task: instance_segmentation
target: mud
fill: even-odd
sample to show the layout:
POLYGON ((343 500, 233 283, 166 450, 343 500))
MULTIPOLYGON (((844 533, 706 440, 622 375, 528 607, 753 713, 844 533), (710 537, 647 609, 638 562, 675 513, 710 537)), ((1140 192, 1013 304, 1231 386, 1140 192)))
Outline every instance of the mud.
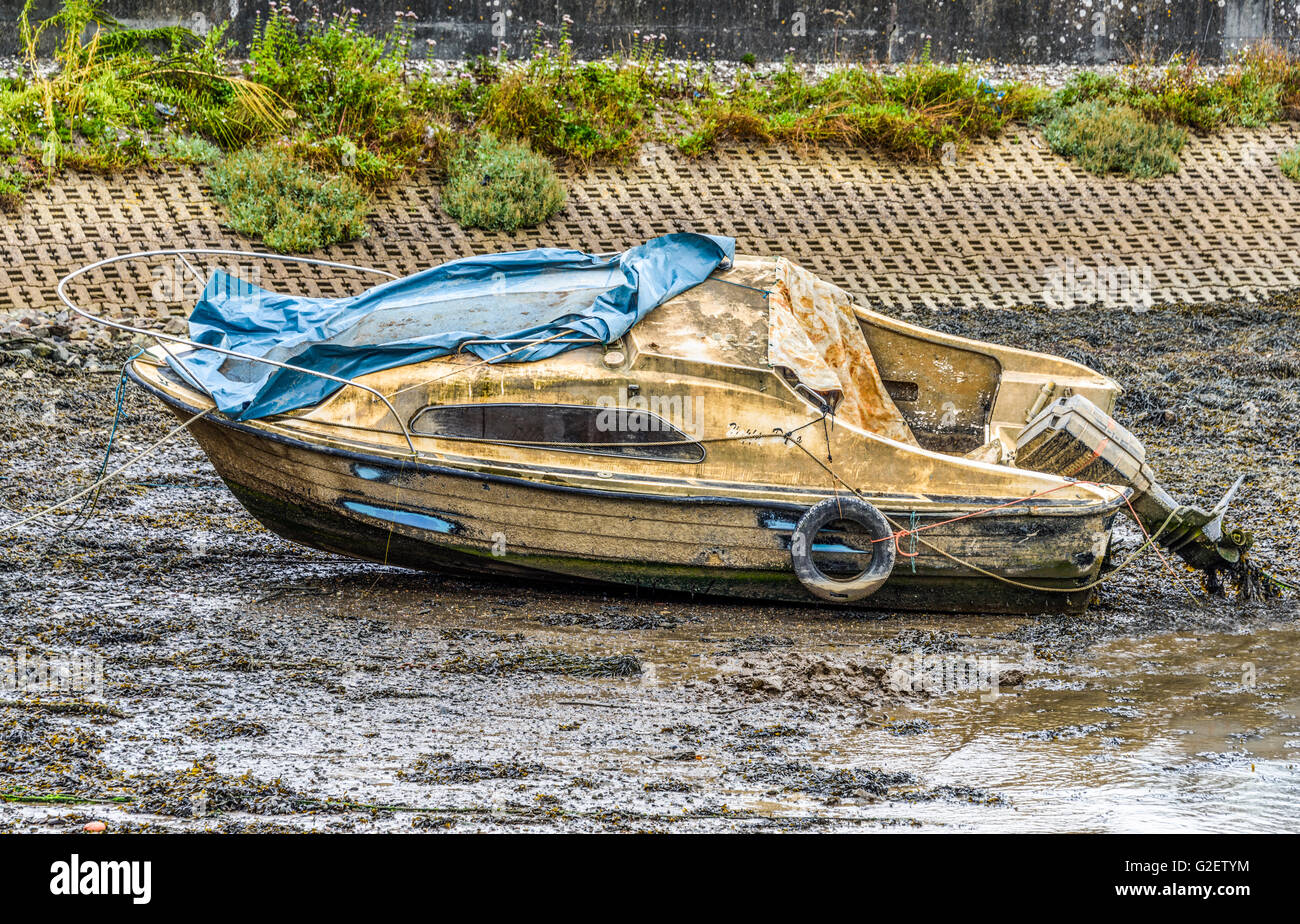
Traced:
MULTIPOLYGON (((647 830, 1296 830, 1300 816, 1300 629, 1295 595, 1268 604, 1205 595, 1194 575, 1149 556, 1113 578, 1085 617, 1020 619, 851 613, 457 580, 358 563, 292 546, 265 532, 236 504, 191 440, 177 439, 103 491, 90 515, 56 514, 0 538, 0 658, 102 656, 103 688, 95 691, 0 690, 0 830, 75 830, 101 819, 113 830, 316 831, 647 830), (994 687, 934 672, 974 662, 988 668, 994 687)), ((1241 472, 1252 476, 1233 508, 1236 522, 1256 532, 1255 558, 1296 582, 1300 343, 1294 296, 1263 303, 1127 310, 918 313, 911 319, 962 334, 1066 354, 1116 377, 1127 387, 1117 414, 1146 442, 1152 463, 1175 495, 1211 505, 1241 472)), ((12 350, 0 366, 0 500, 5 523, 84 488, 101 469, 118 377, 30 351, 12 350)), ((140 392, 128 389, 111 465, 140 451, 172 425, 140 392)), ((1116 536, 1135 548, 1138 532, 1121 524, 1116 536)), ((94 369, 126 358, 97 352, 94 369)))

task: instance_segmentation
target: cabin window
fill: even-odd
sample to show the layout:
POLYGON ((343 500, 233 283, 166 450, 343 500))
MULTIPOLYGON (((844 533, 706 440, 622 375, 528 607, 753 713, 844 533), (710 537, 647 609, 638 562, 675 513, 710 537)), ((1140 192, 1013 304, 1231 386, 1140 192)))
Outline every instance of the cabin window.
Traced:
POLYGON ((410 428, 413 434, 534 447, 541 449, 677 462, 699 462, 706 456, 703 446, 662 418, 644 411, 615 407, 493 403, 429 406, 418 412, 411 420, 410 428))

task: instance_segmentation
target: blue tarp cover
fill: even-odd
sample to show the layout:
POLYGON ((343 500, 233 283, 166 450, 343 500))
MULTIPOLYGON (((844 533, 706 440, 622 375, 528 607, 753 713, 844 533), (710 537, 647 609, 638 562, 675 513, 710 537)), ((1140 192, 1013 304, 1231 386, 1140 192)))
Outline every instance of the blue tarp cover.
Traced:
MULTIPOLYGON (((495 361, 537 361, 579 346, 552 342, 519 351, 520 343, 492 344, 468 343, 477 340, 538 340, 555 336, 615 341, 655 307, 706 279, 717 267, 734 259, 734 239, 693 233, 663 235, 619 254, 600 256, 574 250, 547 248, 456 260, 346 298, 306 298, 264 290, 217 270, 189 318, 189 337, 196 342, 263 357, 346 378, 465 350, 480 358, 495 361)), ((192 374, 214 398, 220 411, 243 420, 315 405, 343 385, 308 374, 206 351, 185 355, 181 375, 192 374)))

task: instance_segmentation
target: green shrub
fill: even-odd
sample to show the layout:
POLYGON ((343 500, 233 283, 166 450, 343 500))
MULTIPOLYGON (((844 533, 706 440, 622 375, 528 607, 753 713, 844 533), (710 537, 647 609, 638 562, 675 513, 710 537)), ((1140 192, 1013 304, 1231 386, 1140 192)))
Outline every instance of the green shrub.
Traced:
POLYGON ((195 164, 211 164, 220 159, 222 152, 220 148, 208 141, 198 136, 183 136, 173 135, 167 137, 163 147, 166 155, 171 159, 180 163, 195 164))
MULTIPOLYGON (((35 23, 36 0, 26 0, 14 24, 23 56, 19 75, 0 79, 0 158, 17 156, 23 169, 0 169, 0 197, 12 205, 34 181, 46 182, 65 166, 108 171, 166 160, 211 164, 217 153, 281 140, 280 157, 327 175, 345 175, 370 190, 390 186, 424 163, 441 175, 468 155, 460 139, 486 131, 503 142, 520 141, 544 156, 578 162, 627 161, 651 138, 675 143, 687 157, 705 154, 727 139, 808 147, 851 144, 899 159, 923 160, 981 137, 995 137, 1010 122, 1031 120, 1046 127, 1054 150, 1085 159, 1087 169, 1148 177, 1175 170, 1187 129, 1203 132, 1300 118, 1300 57, 1267 45, 1239 54, 1224 71, 1211 73, 1182 57, 1130 66, 1115 76, 1081 73, 1055 93, 1018 83, 990 86, 972 67, 933 64, 928 53, 891 75, 863 66, 840 66, 821 80, 808 79, 792 65, 767 76, 745 67, 731 86, 717 87, 706 68, 665 62, 662 37, 637 39, 629 52, 585 64, 574 59, 567 23, 557 37, 539 26, 529 58, 517 64, 481 55, 453 74, 409 79, 410 13, 400 13, 385 37, 367 35, 352 12, 326 18, 316 9, 300 23, 279 0, 259 23, 242 72, 222 25, 200 38, 184 28, 128 29, 102 12, 100 0, 64 0, 52 16, 35 23), (53 56, 53 69, 39 64, 37 50, 53 56)), ((316 218, 285 214, 281 234, 307 240, 316 218)), ((547 204, 556 196, 543 182, 523 198, 547 204)), ((482 220, 514 222, 504 204, 482 220)), ((467 189, 461 207, 475 213, 479 204, 467 189)))
POLYGON ((295 159, 284 145, 270 145, 259 148, 249 148, 231 155, 206 173, 213 193, 229 212, 229 226, 244 234, 260 238, 272 249, 282 252, 306 252, 337 242, 356 239, 365 235, 369 198, 364 189, 347 176, 319 171, 295 159))
POLYGON ((563 207, 566 198, 564 189, 551 162, 520 142, 500 141, 490 133, 484 133, 477 141, 464 143, 450 160, 448 176, 442 195, 443 208, 464 227, 512 232, 523 227, 531 227, 546 221, 563 207))
POLYGON ((40 159, 49 173, 65 167, 111 170, 151 162, 161 155, 150 139, 162 132, 197 133, 231 146, 282 127, 275 93, 230 73, 224 27, 215 28, 202 40, 183 29, 126 30, 100 12, 99 5, 89 0, 67 0, 54 15, 36 24, 30 20, 36 4, 29 0, 19 15, 17 32, 24 57, 24 74, 0 84, 0 150, 16 150, 40 159), (38 50, 52 47, 55 66, 52 70, 38 64, 38 50))
POLYGON ((410 97, 436 127, 431 133, 436 146, 439 130, 486 130, 503 140, 524 141, 540 153, 581 163, 628 161, 651 133, 652 116, 664 101, 682 96, 686 88, 663 63, 661 41, 651 38, 637 41, 629 55, 585 63, 574 60, 567 22, 554 43, 538 27, 529 57, 519 64, 507 64, 481 56, 469 61, 464 70, 448 78, 427 75, 411 86, 410 97))
POLYGON ((616 61, 575 64, 567 53, 567 43, 559 54, 544 50, 533 57, 525 67, 506 71, 484 94, 477 124, 503 139, 526 141, 537 150, 550 156, 567 158, 583 163, 594 161, 626 161, 634 155, 645 137, 645 126, 656 105, 655 83, 650 73, 641 63, 616 61))
POLYGON ((1283 51, 1264 45, 1241 52, 1222 73, 1212 76, 1198 67, 1196 60, 1177 56, 1160 66, 1144 62, 1125 69, 1124 75, 1103 77, 1091 72, 1079 73, 1045 102, 1038 114, 1041 121, 1049 121, 1079 102, 1100 101, 1131 107, 1153 122, 1167 121, 1204 133, 1230 126, 1258 127, 1300 113, 1300 61, 1283 51))
POLYGON ((1078 74, 1037 108, 1036 120, 1047 125, 1049 142, 1058 153, 1074 156, 1073 151, 1088 152, 1087 169, 1096 172, 1122 172, 1132 176, 1153 176, 1177 171, 1177 154, 1187 137, 1182 128, 1207 133, 1229 126, 1259 127, 1300 112, 1300 61, 1284 52, 1261 45, 1239 55, 1223 73, 1211 76, 1197 66, 1195 60, 1176 56, 1160 67, 1146 62, 1125 69, 1124 74, 1103 77, 1091 72, 1078 74))
POLYGON ((677 140, 678 149, 689 156, 699 156, 725 138, 766 142, 778 141, 802 147, 831 143, 865 147, 905 159, 929 159, 949 144, 958 145, 974 138, 997 135, 1009 121, 1027 117, 1044 93, 1016 83, 993 88, 964 66, 949 67, 923 62, 905 68, 893 75, 857 67, 840 68, 819 81, 809 81, 789 63, 786 68, 764 82, 745 73, 730 93, 711 93, 687 108, 691 129, 677 140))
POLYGON ((1288 177, 1292 180, 1300 183, 1300 145, 1298 145, 1279 155, 1278 160, 1279 167, 1284 175, 1288 177))
POLYGON ((354 14, 345 12, 327 20, 316 11, 308 21, 298 26, 284 7, 274 5, 251 44, 249 53, 251 78, 272 90, 290 106, 303 127, 298 139, 300 153, 374 187, 390 183, 415 162, 422 148, 425 121, 421 113, 409 104, 404 78, 410 30, 400 13, 395 28, 387 37, 374 37, 362 31, 354 14))
POLYGON ((1154 123, 1132 107, 1096 100, 1074 104, 1057 115, 1046 126, 1045 135, 1053 151, 1066 156, 1076 158, 1084 169, 1096 174, 1122 173, 1134 178, 1148 178, 1179 172, 1179 155, 1187 139, 1187 131, 1169 122, 1154 123))
POLYGON ((1256 82, 1262 85, 1275 87, 1278 110, 1277 118, 1295 120, 1300 119, 1300 57, 1268 44, 1260 44, 1244 51, 1238 57, 1237 65, 1240 72, 1247 74, 1256 82))
POLYGON ((640 128, 646 112, 634 80, 629 80, 624 72, 601 61, 584 65, 567 75, 537 64, 526 70, 513 70, 492 86, 485 98, 479 125, 503 138, 525 141, 548 155, 570 158, 579 162, 627 160, 637 150, 642 139, 640 128))

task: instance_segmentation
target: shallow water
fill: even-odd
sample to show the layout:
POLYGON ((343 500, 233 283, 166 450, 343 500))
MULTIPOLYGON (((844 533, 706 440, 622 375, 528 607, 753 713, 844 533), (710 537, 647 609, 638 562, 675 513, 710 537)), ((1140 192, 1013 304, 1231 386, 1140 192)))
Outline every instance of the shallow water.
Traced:
POLYGON ((909 814, 920 819, 979 830, 1080 831, 1295 831, 1300 825, 1300 721, 1297 717, 1300 634, 1294 627, 1271 627, 1251 632, 1190 637, 1174 633, 1102 643, 1072 665, 1056 665, 1015 692, 986 703, 977 695, 960 695, 901 714, 923 717, 935 725, 932 733, 899 738, 874 729, 846 738, 843 754, 915 770, 935 785, 968 783, 973 778, 1010 801, 1011 810, 956 803, 913 808, 909 814))

